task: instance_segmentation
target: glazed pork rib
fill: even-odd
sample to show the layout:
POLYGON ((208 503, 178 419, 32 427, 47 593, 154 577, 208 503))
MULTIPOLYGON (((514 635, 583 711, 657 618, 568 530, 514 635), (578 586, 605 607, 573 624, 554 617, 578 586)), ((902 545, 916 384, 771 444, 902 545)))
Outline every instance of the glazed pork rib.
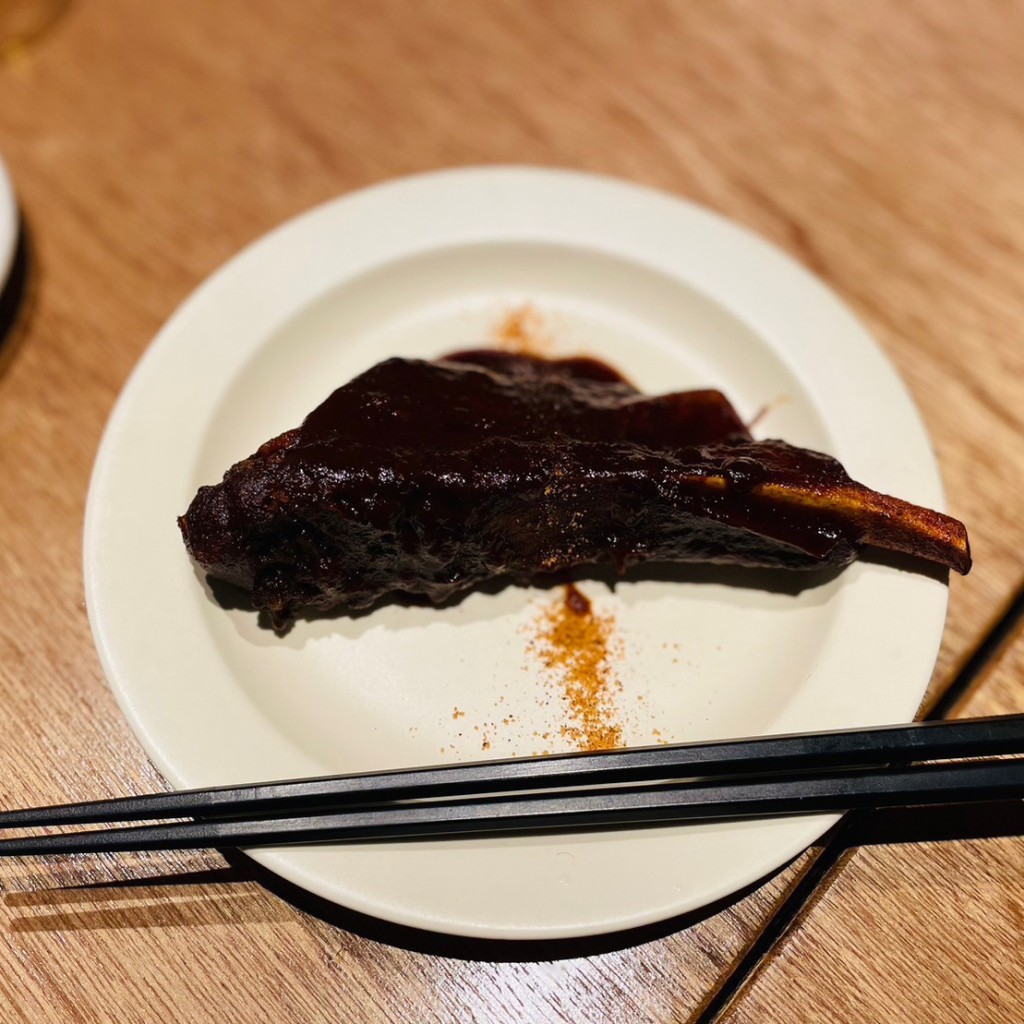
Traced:
POLYGON ((296 429, 282 434, 227 471, 219 485, 201 487, 179 524, 189 553, 210 575, 246 589, 279 629, 304 611, 366 608, 390 594, 422 595, 437 603, 495 576, 520 581, 577 566, 611 562, 621 570, 643 561, 708 562, 791 569, 846 565, 864 544, 905 553, 966 573, 971 566, 966 530, 956 519, 878 493, 851 480, 836 459, 775 440, 755 441, 728 401, 715 390, 644 396, 607 365, 590 359, 550 360, 483 350, 434 361, 389 358, 337 390, 296 429))

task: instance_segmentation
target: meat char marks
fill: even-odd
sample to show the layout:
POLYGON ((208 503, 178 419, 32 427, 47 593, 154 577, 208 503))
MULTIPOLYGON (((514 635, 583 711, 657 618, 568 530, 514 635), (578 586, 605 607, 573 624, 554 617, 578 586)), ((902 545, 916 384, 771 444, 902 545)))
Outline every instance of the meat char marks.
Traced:
POLYGON ((517 581, 582 565, 612 562, 621 569, 642 561, 711 562, 798 570, 849 563, 863 544, 906 553, 966 573, 971 565, 966 530, 955 519, 876 492, 851 480, 836 459, 775 440, 755 441, 726 398, 711 389, 646 397, 605 364, 584 357, 557 361, 480 349, 432 361, 396 358, 383 361, 337 390, 296 429, 282 434, 227 471, 219 485, 201 487, 179 524, 189 553, 210 575, 244 588, 280 629, 303 611, 366 608, 390 594, 423 595, 437 603, 494 576, 517 581))

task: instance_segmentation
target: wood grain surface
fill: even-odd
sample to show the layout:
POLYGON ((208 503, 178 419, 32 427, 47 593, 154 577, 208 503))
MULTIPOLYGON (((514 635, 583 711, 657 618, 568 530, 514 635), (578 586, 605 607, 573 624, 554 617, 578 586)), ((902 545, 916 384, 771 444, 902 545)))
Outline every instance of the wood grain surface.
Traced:
MULTIPOLYGON (((736 1024, 774 1019, 774 1009, 785 1001, 785 1020, 823 1024, 856 1020, 927 1021, 937 1024, 994 1024, 1019 1019, 1024 981, 1024 805, 1015 801, 983 807, 906 810, 869 816, 850 839, 853 844, 822 883, 814 899, 768 959, 739 992, 721 1021, 736 1024)), ((1024 631, 956 710, 957 717, 1024 713, 1024 631)))
MULTIPOLYGON (((179 302, 235 250, 295 213, 358 186, 423 169, 478 163, 523 163, 585 168, 657 186, 709 205, 770 238, 828 281, 865 321, 903 374, 933 436, 953 512, 969 524, 977 568, 952 584, 950 615, 931 691, 937 696, 982 640, 1024 577, 1024 534, 1016 476, 1024 465, 1020 325, 1024 320, 1024 66, 1024 8, 994 0, 976 5, 790 0, 783 4, 464 0, 327 2, 106 0, 73 3, 47 34, 0 65, 0 150, 15 182, 32 246, 32 290, 0 380, 0 578, 6 596, 0 643, 5 732, 0 752, 3 803, 26 804, 161 788, 103 681, 85 617, 80 563, 83 504, 100 431, 132 365, 179 302)), ((813 850, 773 879, 698 918, 585 944, 540 948, 449 942, 386 927, 318 904, 233 855, 186 854, 3 865, 0 869, 0 1019, 33 1021, 266 1020, 520 1021, 694 1020, 816 856, 813 850)), ((737 1019, 992 1020, 1021 996, 1021 971, 971 972, 972 959, 992 945, 1018 958, 1020 841, 1012 838, 873 846, 841 860, 818 901, 729 1007, 737 1019), (943 967, 942 947, 956 951, 955 972, 943 967)), ((1014 652, 974 699, 973 707, 1012 707, 1014 652)))

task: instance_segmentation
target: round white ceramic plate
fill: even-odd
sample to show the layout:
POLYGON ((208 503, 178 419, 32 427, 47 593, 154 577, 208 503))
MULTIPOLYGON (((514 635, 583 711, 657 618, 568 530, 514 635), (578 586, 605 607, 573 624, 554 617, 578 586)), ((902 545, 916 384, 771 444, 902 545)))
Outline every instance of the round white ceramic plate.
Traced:
MULTIPOLYGON (((295 425, 334 388, 377 361, 394 354, 432 356, 488 341, 504 314, 529 302, 558 353, 588 352, 613 363, 647 391, 720 385, 746 417, 768 406, 757 433, 832 452, 862 482, 935 508, 943 500, 929 441, 905 389, 863 328, 823 285, 775 249, 711 212, 648 189, 578 173, 499 167, 440 172, 384 184, 328 203, 282 226, 240 254, 199 288, 162 330, 128 383, 109 424, 94 471, 85 532, 85 571, 90 618, 105 671, 132 726, 169 783, 180 788, 556 750, 566 711, 531 650, 540 614, 560 593, 518 588, 474 595, 446 610, 388 606, 366 615, 301 622, 283 639, 261 628, 252 612, 220 607, 185 554, 175 521, 196 491, 274 434, 295 425)), ((616 714, 631 745, 909 721, 925 691, 943 626, 947 588, 935 579, 860 562, 832 580, 795 593, 735 585, 726 578, 638 578, 613 587, 594 580, 581 585, 599 611, 613 615, 618 646, 616 714)), ((625 929, 702 907, 773 871, 821 834, 836 819, 817 817, 594 834, 264 850, 252 856, 287 879, 341 905, 399 923, 455 934, 501 938, 553 938, 625 929)))
POLYGON ((18 238, 18 220, 16 203, 11 182, 2 159, 0 159, 0 290, 2 290, 12 267, 18 238))

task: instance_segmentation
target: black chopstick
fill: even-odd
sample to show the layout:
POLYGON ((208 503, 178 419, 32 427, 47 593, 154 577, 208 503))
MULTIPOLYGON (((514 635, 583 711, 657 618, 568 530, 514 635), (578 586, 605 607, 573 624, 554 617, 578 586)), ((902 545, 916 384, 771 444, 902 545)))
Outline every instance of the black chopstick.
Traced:
POLYGON ((519 790, 561 788, 692 778, 716 778, 746 774, 809 771, 840 767, 1024 753, 1024 714, 964 720, 877 727, 867 729, 785 735, 502 760, 208 788, 0 812, 0 828, 78 824, 194 817, 205 820, 262 814, 294 814, 386 801, 463 796, 519 790))
POLYGON ((213 847, 249 847, 353 841, 465 836, 471 834, 604 828, 703 820, 776 817, 854 809, 999 800, 1024 797, 1024 759, 1000 759, 758 778, 740 781, 609 788, 582 792, 403 803, 358 807, 345 812, 285 818, 209 821, 85 831, 0 840, 0 856, 14 856, 213 847))

